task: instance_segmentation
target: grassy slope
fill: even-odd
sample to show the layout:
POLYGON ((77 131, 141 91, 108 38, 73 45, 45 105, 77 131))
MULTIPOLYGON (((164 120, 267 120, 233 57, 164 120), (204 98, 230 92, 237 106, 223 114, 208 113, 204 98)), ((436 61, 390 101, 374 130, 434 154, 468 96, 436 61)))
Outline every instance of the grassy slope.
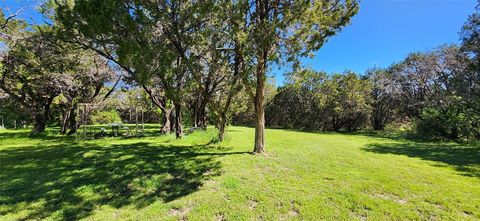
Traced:
POLYGON ((417 143, 354 135, 305 133, 281 130, 267 130, 267 156, 256 156, 249 154, 253 141, 253 128, 232 127, 228 133, 228 139, 220 145, 206 145, 215 134, 213 130, 195 133, 179 141, 170 136, 153 136, 137 139, 108 138, 91 141, 80 141, 61 139, 55 136, 29 139, 15 131, 0 131, 0 220, 28 219, 145 220, 176 220, 185 218, 189 220, 245 220, 312 219, 405 220, 471 220, 480 219, 480 148, 447 144, 417 143))

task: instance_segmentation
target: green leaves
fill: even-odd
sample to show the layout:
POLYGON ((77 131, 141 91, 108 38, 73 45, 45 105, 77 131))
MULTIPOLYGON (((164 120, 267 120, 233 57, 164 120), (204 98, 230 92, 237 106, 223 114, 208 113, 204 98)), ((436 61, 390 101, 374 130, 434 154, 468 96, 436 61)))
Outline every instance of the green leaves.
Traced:
POLYGON ((306 69, 302 69, 290 74, 288 82, 284 87, 280 88, 279 92, 272 102, 267 108, 267 119, 272 126, 312 129, 315 130, 321 129, 326 130, 356 130, 368 126, 368 122, 371 112, 371 100, 370 95, 371 89, 370 82, 366 79, 362 79, 355 74, 350 72, 339 74, 329 74, 306 69))

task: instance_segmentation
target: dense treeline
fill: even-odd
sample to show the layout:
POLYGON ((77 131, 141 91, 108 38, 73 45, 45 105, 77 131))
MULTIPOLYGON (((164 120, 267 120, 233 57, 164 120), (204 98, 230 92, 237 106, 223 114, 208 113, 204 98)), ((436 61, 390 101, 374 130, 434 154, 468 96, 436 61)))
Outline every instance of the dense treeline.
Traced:
POLYGON ((376 68, 369 70, 367 74, 362 76, 349 72, 341 74, 330 74, 303 69, 290 74, 288 83, 279 89, 277 94, 267 106, 267 124, 271 126, 315 130, 354 131, 360 129, 383 130, 389 123, 412 123, 419 134, 432 137, 441 137, 449 139, 467 139, 480 138, 479 84, 480 80, 478 70, 478 53, 466 50, 468 41, 463 46, 447 45, 426 53, 413 53, 407 56, 404 60, 385 69, 376 68))
POLYGON ((372 110, 370 103, 371 98, 369 94, 371 91, 369 81, 365 79, 361 79, 354 73, 335 74, 331 75, 321 72, 317 72, 310 70, 301 70, 290 75, 289 83, 279 89, 278 93, 267 107, 267 121, 271 126, 275 126, 316 130, 339 130, 343 129, 353 131, 363 127, 366 125, 372 110))
POLYGON ((296 128, 315 130, 339 130, 343 129, 353 131, 365 126, 372 111, 370 104, 370 99, 371 86, 368 80, 359 78, 356 74, 352 73, 336 74, 331 75, 321 72, 317 72, 310 70, 301 70, 289 75, 289 82, 278 90, 278 94, 273 98, 272 102, 267 105, 267 122, 270 126, 296 128))

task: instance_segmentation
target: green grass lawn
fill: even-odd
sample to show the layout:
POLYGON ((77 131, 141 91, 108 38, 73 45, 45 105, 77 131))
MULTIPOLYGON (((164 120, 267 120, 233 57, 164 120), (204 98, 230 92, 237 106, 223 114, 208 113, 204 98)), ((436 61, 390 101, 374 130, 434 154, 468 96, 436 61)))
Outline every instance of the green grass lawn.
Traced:
POLYGON ((226 141, 221 144, 209 144, 215 133, 213 129, 203 132, 197 132, 178 140, 171 136, 157 136, 152 132, 141 138, 107 138, 92 140, 82 140, 52 135, 28 139, 26 130, 0 130, 0 220, 241 220, 320 220, 480 220, 480 145, 472 146, 450 143, 424 143, 368 136, 327 133, 311 133, 282 130, 267 130, 267 156, 251 155, 254 132, 252 128, 230 127, 226 141))

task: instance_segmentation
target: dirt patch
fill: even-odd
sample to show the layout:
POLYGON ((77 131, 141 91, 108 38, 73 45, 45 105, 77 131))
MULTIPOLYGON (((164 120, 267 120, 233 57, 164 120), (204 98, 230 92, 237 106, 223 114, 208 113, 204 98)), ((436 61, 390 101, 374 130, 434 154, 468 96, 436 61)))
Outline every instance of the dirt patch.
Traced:
POLYGON ((214 220, 217 221, 222 221, 226 220, 225 215, 222 213, 218 213, 214 216, 214 220))
POLYGON ((248 204, 248 206, 250 210, 254 210, 257 206, 258 202, 256 199, 249 199, 248 204))
POLYGON ((359 220, 364 221, 368 220, 368 218, 367 214, 363 213, 364 212, 371 210, 367 208, 363 208, 366 210, 364 211, 360 211, 356 212, 354 211, 350 211, 350 216, 353 218, 350 220, 359 220))
POLYGON ((374 194, 370 194, 371 197, 376 198, 392 201, 393 201, 399 204, 403 204, 401 205, 408 203, 408 200, 400 198, 399 196, 393 194, 383 193, 376 193, 374 194))
POLYGON ((299 203, 295 201, 291 201, 291 207, 288 213, 290 217, 294 217, 299 215, 300 213, 300 212, 297 205, 299 205, 299 203))
POLYGON ((188 208, 174 208, 170 210, 169 209, 168 215, 171 216, 178 216, 179 218, 179 220, 188 220, 186 216, 191 209, 187 207, 188 208))
POLYGON ((359 220, 364 221, 368 220, 367 219, 367 216, 364 214, 362 214, 358 216, 359 220))
MULTIPOLYGON (((283 214, 282 213, 278 219, 279 220, 291 220, 291 219, 300 215, 300 212, 298 208, 301 204, 296 201, 290 201, 290 207, 287 213, 283 214)), ((279 206, 281 206, 285 205, 281 202, 275 203, 279 206)))
POLYGON ((474 214, 472 212, 466 211, 462 211, 462 215, 465 217, 470 217, 474 214))
POLYGON ((120 212, 118 211, 114 211, 113 213, 113 217, 116 219, 120 217, 120 212))

